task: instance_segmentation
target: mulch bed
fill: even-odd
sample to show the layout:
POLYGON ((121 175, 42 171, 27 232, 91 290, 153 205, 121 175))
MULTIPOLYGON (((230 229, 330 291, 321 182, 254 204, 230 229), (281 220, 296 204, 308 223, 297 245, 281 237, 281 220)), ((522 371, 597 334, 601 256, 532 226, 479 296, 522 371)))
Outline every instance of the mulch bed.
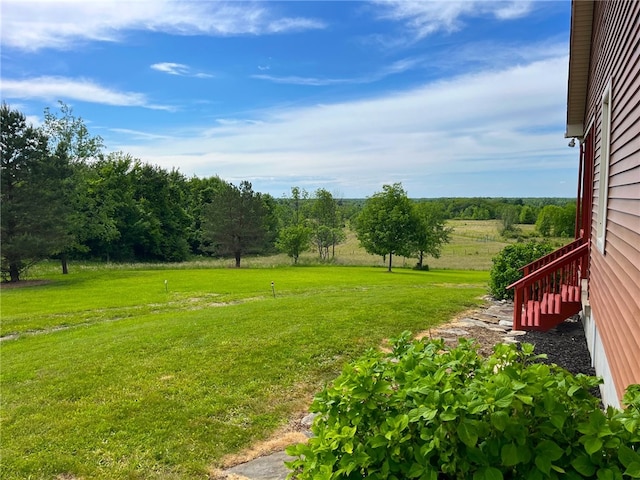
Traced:
POLYGON ((535 353, 548 355, 545 363, 554 363, 564 368, 574 374, 580 373, 595 376, 595 371, 591 364, 591 359, 587 345, 582 323, 577 316, 560 324, 552 330, 545 332, 529 331, 522 339, 522 341, 535 345, 535 353))

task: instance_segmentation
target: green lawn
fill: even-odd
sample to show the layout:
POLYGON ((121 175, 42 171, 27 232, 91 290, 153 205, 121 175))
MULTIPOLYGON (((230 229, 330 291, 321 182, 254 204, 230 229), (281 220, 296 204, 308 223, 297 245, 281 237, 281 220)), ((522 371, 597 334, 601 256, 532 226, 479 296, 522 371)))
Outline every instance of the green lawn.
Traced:
POLYGON ((284 267, 247 269, 75 269, 67 276, 49 273, 50 284, 2 290, 2 333, 18 335, 1 343, 2 414, 0 478, 203 478, 222 456, 264 439, 302 410, 321 386, 336 376, 344 363, 404 330, 420 331, 478 303, 486 290, 487 272, 397 270, 390 275, 382 268, 356 267, 284 267), (275 283, 275 299, 270 287, 275 283))

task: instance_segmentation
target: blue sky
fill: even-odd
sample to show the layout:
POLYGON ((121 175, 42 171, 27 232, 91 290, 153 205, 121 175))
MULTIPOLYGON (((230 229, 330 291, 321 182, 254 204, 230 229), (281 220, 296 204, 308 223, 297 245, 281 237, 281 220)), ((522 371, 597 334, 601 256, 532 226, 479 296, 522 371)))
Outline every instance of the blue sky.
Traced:
POLYGON ((322 187, 343 198, 368 197, 388 183, 402 182, 410 197, 473 196, 575 196, 578 150, 569 148, 564 137, 570 1, 459 1, 437 2, 424 0, 354 1, 175 1, 171 0, 73 1, 2 0, 1 92, 3 101, 24 112, 35 125, 41 122, 45 106, 55 109, 60 99, 85 121, 92 134, 103 136, 108 151, 122 151, 166 169, 176 168, 187 176, 219 176, 231 182, 252 181, 255 190, 279 197, 296 185, 311 191, 322 187))

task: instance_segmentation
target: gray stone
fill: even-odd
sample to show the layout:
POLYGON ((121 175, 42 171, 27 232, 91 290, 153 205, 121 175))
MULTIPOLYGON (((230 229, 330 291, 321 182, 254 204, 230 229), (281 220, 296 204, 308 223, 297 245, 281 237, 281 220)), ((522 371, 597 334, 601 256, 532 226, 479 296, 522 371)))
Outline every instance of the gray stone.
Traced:
POLYGON ((494 305, 489 307, 486 311, 486 313, 500 317, 503 316, 509 317, 513 315, 513 306, 494 305))
POLYGON ((482 313, 483 312, 473 312, 471 318, 482 321, 484 322, 493 324, 497 324, 499 320, 499 318, 494 315, 490 315, 482 313))
POLYGON ((526 331, 516 330, 512 330, 505 335, 510 336, 516 337, 514 336, 521 336, 526 335, 527 332, 526 331))
POLYGON ((488 330, 501 333, 506 333, 511 329, 506 327, 496 325, 494 326, 488 327, 487 326, 488 330))
POLYGON ((443 329, 435 331, 436 335, 446 334, 460 336, 468 335, 470 333, 467 331, 462 329, 458 329, 453 328, 449 329, 443 329))
POLYGON ((312 426, 313 422, 318 415, 317 413, 309 413, 309 414, 302 418, 300 422, 301 426, 308 429, 312 426))
POLYGON ((474 319, 470 318, 465 318, 458 320, 456 323, 459 325, 468 326, 472 326, 484 328, 488 328, 489 324, 481 320, 474 319))
POLYGON ((511 320, 500 320, 498 324, 502 326, 508 327, 512 327, 513 325, 513 321, 511 320))
POLYGON ((227 475, 238 475, 246 478, 250 480, 285 480, 290 471, 283 463, 295 459, 284 452, 277 452, 273 454, 255 459, 251 461, 231 468, 224 473, 227 475))
POLYGON ((515 344, 519 343, 519 340, 517 338, 513 337, 505 337, 502 341, 502 343, 507 344, 515 344))

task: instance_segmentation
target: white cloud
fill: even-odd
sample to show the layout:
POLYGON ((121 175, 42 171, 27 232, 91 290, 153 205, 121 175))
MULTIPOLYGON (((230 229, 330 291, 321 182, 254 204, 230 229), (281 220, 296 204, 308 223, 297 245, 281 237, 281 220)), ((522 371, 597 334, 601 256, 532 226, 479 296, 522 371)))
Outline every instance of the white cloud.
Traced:
POLYGON ((39 127, 43 125, 43 121, 42 120, 38 115, 25 115, 26 120, 27 124, 31 125, 35 127, 39 127))
POLYGON ((506 5, 500 6, 494 11, 494 15, 499 19, 508 20, 522 17, 528 14, 531 10, 531 1, 512 1, 510 2, 506 2, 506 5))
POLYGON ((149 68, 165 73, 173 75, 187 75, 189 72, 189 67, 183 64, 168 62, 159 63, 153 64, 149 68))
POLYGON ((203 129, 200 134, 156 142, 152 145, 121 144, 116 147, 142 159, 168 168, 175 167, 188 174, 219 175, 230 180, 251 178, 266 182, 271 178, 324 181, 347 191, 370 195, 382 182, 403 181, 406 185, 424 189, 430 178, 439 175, 502 173, 543 168, 554 169, 571 169, 574 161, 563 137, 565 106, 567 57, 563 56, 498 71, 489 71, 428 84, 408 91, 357 101, 274 111, 255 122, 225 120, 203 129))
POLYGON ((274 83, 313 86, 325 86, 352 83, 360 83, 349 79, 342 79, 320 78, 311 77, 291 76, 277 76, 265 74, 252 75, 252 78, 262 80, 270 81, 274 83))
POLYGON ((199 78, 212 78, 213 75, 201 72, 195 72, 187 65, 178 63, 168 62, 162 62, 160 63, 153 64, 149 67, 155 70, 172 75, 181 76, 187 76, 199 78))
POLYGON ((2 11, 2 45, 29 51, 35 51, 43 48, 64 49, 75 48, 77 41, 119 41, 126 32, 140 30, 162 32, 179 35, 205 35, 222 36, 251 34, 256 35, 325 28, 325 24, 315 19, 280 17, 276 16, 266 2, 204 1, 152 0, 132 0, 125 3, 115 0, 3 0, 2 11))
POLYGON ((162 110, 174 110, 174 107, 151 104, 145 95, 137 92, 122 92, 105 87, 86 79, 74 79, 63 77, 43 76, 21 80, 2 79, 1 85, 3 98, 20 100, 37 99, 48 101, 65 100, 75 100, 92 103, 119 106, 141 107, 162 110))
MULTIPOLYGON (((529 13, 532 7, 532 2, 523 0, 502 1, 492 0, 430 1, 420 0, 373 0, 374 4, 380 7, 378 14, 379 18, 402 22, 411 33, 412 41, 419 40, 440 31, 451 32, 461 29, 464 24, 464 17, 470 17, 491 15, 502 20, 508 20, 521 17, 529 13)), ((382 40, 386 43, 398 43, 398 40, 382 40)))
POLYGON ((139 140, 152 140, 167 139, 172 137, 168 137, 170 136, 145 132, 137 130, 128 129, 120 128, 109 128, 110 131, 122 134, 129 136, 134 139, 139 140))
MULTIPOLYGON (((288 84, 312 86, 325 86, 345 84, 363 84, 375 82, 391 75, 399 74, 416 67, 425 61, 419 58, 405 58, 397 61, 371 74, 357 77, 347 78, 325 78, 292 76, 279 76, 264 74, 260 74, 252 75, 252 78, 269 81, 281 84, 288 84)), ((261 70, 264 69, 257 67, 261 70)))

